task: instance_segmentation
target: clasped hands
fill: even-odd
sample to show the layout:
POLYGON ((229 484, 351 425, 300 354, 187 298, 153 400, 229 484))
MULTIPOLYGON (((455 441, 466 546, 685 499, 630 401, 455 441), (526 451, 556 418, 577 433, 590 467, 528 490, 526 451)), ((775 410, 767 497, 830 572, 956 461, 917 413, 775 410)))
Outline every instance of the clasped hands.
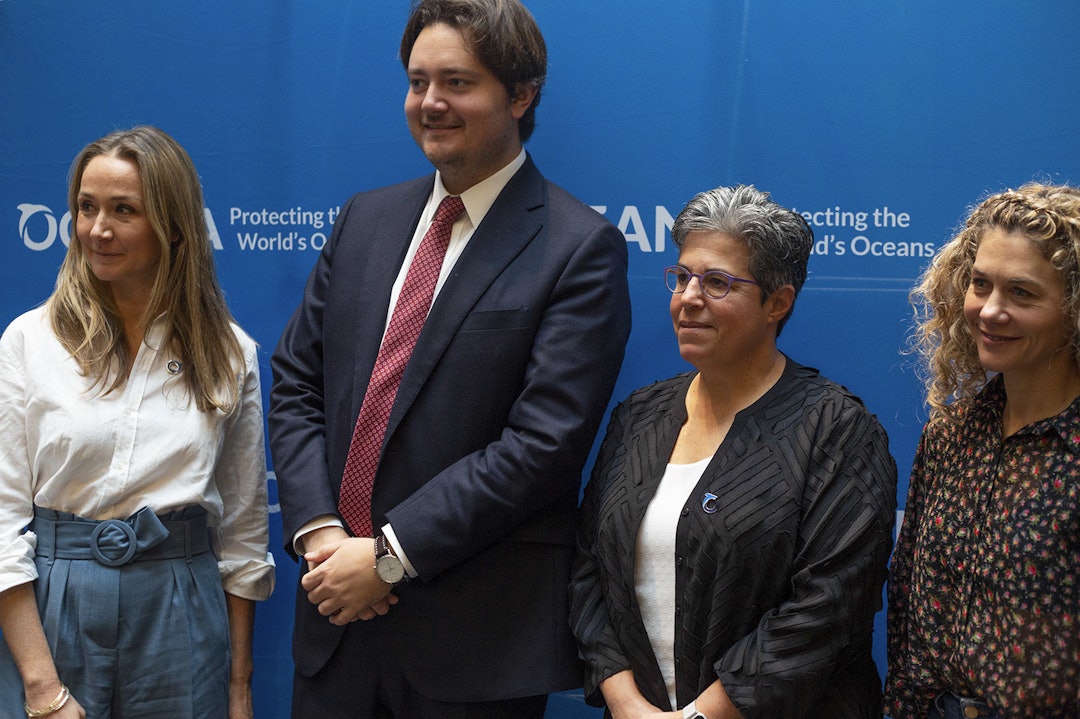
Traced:
POLYGON ((374 539, 351 537, 340 527, 324 527, 304 536, 304 559, 308 564, 309 571, 302 577, 301 584, 306 591, 308 600, 317 607, 320 614, 329 618, 330 623, 341 626, 357 620, 368 620, 387 613, 392 605, 397 603, 398 597, 391 593, 392 586, 379 578, 375 571, 374 539))

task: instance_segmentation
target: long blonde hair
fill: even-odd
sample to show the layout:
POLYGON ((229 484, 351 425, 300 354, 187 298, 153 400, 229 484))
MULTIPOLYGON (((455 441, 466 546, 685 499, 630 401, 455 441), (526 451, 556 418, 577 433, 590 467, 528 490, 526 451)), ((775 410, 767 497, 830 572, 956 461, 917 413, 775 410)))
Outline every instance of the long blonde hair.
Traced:
POLYGON ((1028 183, 1016 190, 1007 190, 989 197, 972 210, 960 232, 940 250, 911 293, 916 322, 912 345, 925 364, 922 369, 931 424, 951 416, 952 408, 966 406, 991 377, 981 365, 975 343, 964 315, 964 303, 978 246, 985 232, 991 228, 1020 233, 1040 247, 1044 256, 1062 276, 1065 298, 1063 310, 1072 330, 1070 348, 1074 361, 1080 366, 1080 190, 1070 186, 1028 183))
MULTIPOLYGON (((112 133, 87 145, 75 158, 69 175, 68 204, 73 218, 78 212, 78 197, 85 168, 93 158, 105 155, 132 161, 139 169, 147 216, 162 249, 157 272, 141 323, 144 328, 161 315, 166 323, 165 343, 181 356, 184 385, 200 411, 220 410, 228 413, 238 404, 239 388, 237 376, 243 366, 243 354, 231 326, 232 320, 216 277, 199 178, 190 157, 174 139, 156 127, 140 126, 112 133)), ((124 385, 128 378, 128 355, 119 313, 107 283, 98 280, 91 270, 81 240, 73 236, 46 307, 55 334, 79 364, 81 371, 107 394, 124 385)))

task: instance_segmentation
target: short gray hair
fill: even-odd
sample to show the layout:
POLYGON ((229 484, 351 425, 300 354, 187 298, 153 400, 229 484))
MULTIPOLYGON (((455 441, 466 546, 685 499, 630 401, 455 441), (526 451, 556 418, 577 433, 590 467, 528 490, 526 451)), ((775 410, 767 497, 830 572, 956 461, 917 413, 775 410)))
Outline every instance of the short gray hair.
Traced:
MULTIPOLYGON (((672 228, 673 241, 681 249, 688 234, 692 232, 721 232, 746 243, 749 253, 749 270, 762 289, 762 301, 781 287, 791 284, 796 298, 807 277, 807 265, 814 241, 813 232, 803 216, 771 200, 769 195, 748 184, 730 187, 721 187, 697 194, 678 215, 672 228)), ((777 335, 791 315, 790 311, 778 324, 777 335)))

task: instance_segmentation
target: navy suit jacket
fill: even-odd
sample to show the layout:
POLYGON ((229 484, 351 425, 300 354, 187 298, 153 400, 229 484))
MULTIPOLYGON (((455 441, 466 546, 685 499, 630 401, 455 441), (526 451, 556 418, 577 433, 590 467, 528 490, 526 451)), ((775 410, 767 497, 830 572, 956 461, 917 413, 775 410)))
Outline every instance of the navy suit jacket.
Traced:
MULTIPOLYGON (((405 371, 388 424, 372 499, 373 526, 389 521, 420 577, 395 589, 401 601, 380 619, 393 642, 395 657, 412 683, 430 697, 446 701, 487 701, 580 687, 583 676, 569 628, 567 590, 581 473, 621 365, 630 323, 625 239, 609 221, 544 179, 529 158, 506 186, 473 235, 435 301, 405 371)), ((302 303, 289 322, 272 359, 274 378, 268 417, 287 551, 296 530, 318 515, 334 514, 352 432, 385 328, 390 291, 435 180, 432 176, 356 195, 346 203, 308 281, 302 303)), ((337 645, 342 631, 320 616, 298 587, 293 653, 298 671, 309 676, 321 670, 337 645)))

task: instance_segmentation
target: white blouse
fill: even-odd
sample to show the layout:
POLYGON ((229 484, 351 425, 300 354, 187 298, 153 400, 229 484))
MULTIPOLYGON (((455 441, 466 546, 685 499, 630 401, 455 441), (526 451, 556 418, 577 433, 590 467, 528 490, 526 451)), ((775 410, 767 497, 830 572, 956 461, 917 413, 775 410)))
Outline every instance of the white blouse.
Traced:
POLYGON ((668 464, 664 474, 642 520, 637 537, 635 561, 635 591, 648 637, 667 687, 672 707, 676 707, 674 654, 676 582, 675 549, 677 527, 682 510, 712 458, 712 456, 691 464, 668 464))
POLYGON ((274 559, 268 551, 268 506, 262 408, 256 345, 238 326, 232 326, 244 354, 245 372, 238 376, 240 407, 229 417, 220 412, 203 413, 190 401, 177 371, 178 360, 162 344, 165 327, 161 319, 150 327, 125 385, 106 396, 86 377, 53 332, 43 307, 17 317, 0 338, 0 591, 37 579, 33 560, 37 536, 22 530, 31 522, 34 505, 97 519, 125 519, 146 505, 159 514, 190 505, 205 507, 225 592, 257 601, 269 597, 274 585, 274 559))

